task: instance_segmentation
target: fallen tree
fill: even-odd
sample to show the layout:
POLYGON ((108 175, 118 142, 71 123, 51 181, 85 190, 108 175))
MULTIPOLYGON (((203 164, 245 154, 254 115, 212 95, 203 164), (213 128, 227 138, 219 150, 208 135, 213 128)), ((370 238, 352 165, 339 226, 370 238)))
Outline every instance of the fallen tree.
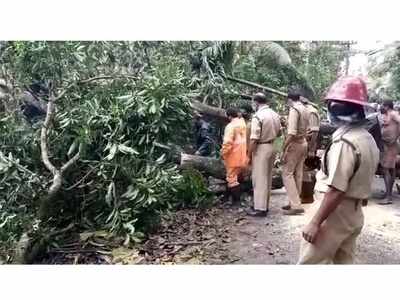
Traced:
MULTIPOLYGON (((283 97, 287 97, 288 94, 272 88, 261 85, 260 84, 245 80, 237 78, 230 76, 225 76, 226 79, 231 81, 234 82, 242 84, 255 88, 278 95, 283 97)), ((307 100, 307 103, 316 107, 318 106, 312 102, 307 100)), ((306 97, 307 97, 307 95, 303 95, 306 97)))
MULTIPOLYGON (((215 178, 225 180, 226 176, 225 168, 223 162, 219 159, 181 153, 181 158, 180 167, 183 169, 192 168, 215 178)), ((283 187, 281 172, 279 169, 274 169, 273 174, 272 185, 272 189, 279 189, 283 187)), ((247 186, 250 181, 250 176, 245 176, 247 177, 243 179, 247 186)))
MULTIPOLYGON (((224 110, 225 109, 219 108, 205 104, 197 100, 192 100, 191 103, 192 108, 196 110, 198 112, 202 114, 216 119, 219 121, 227 122, 229 121, 226 115, 226 111, 224 110)), ((336 128, 327 122, 321 122, 320 127, 320 133, 323 135, 330 135, 334 132, 336 128)))
POLYGON ((191 103, 191 107, 196 111, 200 113, 214 118, 220 121, 224 122, 228 122, 228 118, 227 118, 225 109, 219 108, 205 104, 197 100, 192 100, 191 103))

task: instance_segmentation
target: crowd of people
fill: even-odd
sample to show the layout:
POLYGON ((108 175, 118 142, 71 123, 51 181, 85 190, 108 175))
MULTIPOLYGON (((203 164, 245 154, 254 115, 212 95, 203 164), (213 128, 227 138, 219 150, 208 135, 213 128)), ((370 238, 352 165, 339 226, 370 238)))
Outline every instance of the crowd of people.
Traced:
POLYGON ((393 200, 392 191, 396 175, 395 170, 397 152, 397 141, 400 135, 400 114, 394 110, 392 101, 384 101, 378 109, 377 123, 380 124, 380 137, 383 143, 383 150, 379 149, 376 136, 372 134, 367 125, 369 113, 372 107, 368 100, 366 84, 360 77, 342 77, 332 85, 325 98, 328 120, 336 129, 320 158, 317 153, 320 125, 320 117, 317 109, 297 89, 289 89, 286 103, 289 112, 283 127, 281 116, 270 107, 269 102, 272 97, 263 93, 255 93, 252 100, 254 112, 250 118, 251 111, 229 108, 226 113, 230 123, 225 127, 221 155, 225 165, 227 186, 233 203, 240 202, 241 187, 240 180, 243 173, 250 172, 253 186, 253 204, 246 214, 255 217, 267 217, 271 192, 272 175, 275 159, 279 153, 283 181, 288 201, 282 208, 282 213, 291 216, 305 213, 300 196, 302 191, 303 175, 305 162, 317 159, 321 162, 314 189, 313 203, 306 213, 307 225, 303 228, 299 259, 299 264, 338 263, 352 263, 354 259, 355 242, 363 227, 364 219, 361 207, 365 205, 372 192, 372 183, 380 161, 383 171, 386 190, 381 204, 391 204, 393 200), (278 152, 273 144, 281 135, 284 140, 282 150, 278 152))

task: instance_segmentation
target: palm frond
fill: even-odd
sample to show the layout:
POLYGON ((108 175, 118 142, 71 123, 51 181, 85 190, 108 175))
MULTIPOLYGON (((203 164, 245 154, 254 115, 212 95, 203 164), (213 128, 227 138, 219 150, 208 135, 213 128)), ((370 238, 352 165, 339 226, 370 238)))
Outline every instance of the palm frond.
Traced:
POLYGON ((264 44, 264 48, 274 60, 278 65, 290 65, 293 63, 289 54, 282 46, 275 42, 267 42, 264 44))

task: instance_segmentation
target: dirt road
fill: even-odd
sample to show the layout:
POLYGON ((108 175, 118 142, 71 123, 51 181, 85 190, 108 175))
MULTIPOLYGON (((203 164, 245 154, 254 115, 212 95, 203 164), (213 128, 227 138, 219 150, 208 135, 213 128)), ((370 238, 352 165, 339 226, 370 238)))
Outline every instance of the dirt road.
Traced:
MULTIPOLYGON (((285 202, 285 189, 273 191, 270 210, 267 218, 257 218, 246 216, 245 207, 235 208, 221 204, 204 211, 197 209, 185 210, 174 213, 166 218, 160 230, 149 238, 140 253, 144 256, 143 263, 150 264, 296 264, 297 261, 302 229, 306 221, 304 216, 284 216, 280 208, 285 202)), ((356 260, 356 264, 400 264, 400 199, 390 206, 381 206, 377 204, 377 200, 372 199, 364 209, 365 219, 365 225, 358 241, 356 260)), ((374 190, 383 189, 382 179, 376 178, 374 185, 374 190)), ((311 205, 305 205, 306 210, 311 205)), ((250 196, 247 201, 251 202, 250 196)))
MULTIPOLYGON (((270 213, 267 218, 253 218, 245 216, 243 212, 231 210, 228 214, 232 219, 241 215, 244 219, 231 229, 230 233, 232 240, 229 247, 231 254, 239 258, 235 264, 295 264, 298 257, 301 230, 305 223, 305 216, 285 216, 281 214, 280 207, 285 201, 285 190, 273 191, 270 213)), ((400 200, 389 206, 382 206, 377 204, 378 200, 372 199, 364 209, 365 219, 365 224, 357 246, 357 257, 356 264, 400 264, 400 200)), ((375 179, 374 189, 382 189, 382 179, 375 179)), ((306 205, 306 209, 310 206, 306 205)))

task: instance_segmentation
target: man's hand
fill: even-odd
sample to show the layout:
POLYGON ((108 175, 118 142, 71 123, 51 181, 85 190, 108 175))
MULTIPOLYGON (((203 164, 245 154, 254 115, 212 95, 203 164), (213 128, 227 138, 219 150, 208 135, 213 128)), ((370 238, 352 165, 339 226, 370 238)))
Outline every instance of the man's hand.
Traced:
POLYGON ((247 158, 247 164, 250 165, 251 165, 252 161, 252 155, 248 155, 247 158))
POLYGON ((304 239, 308 242, 312 244, 316 241, 320 228, 320 227, 317 223, 311 222, 303 229, 302 235, 304 239))
POLYGON ((286 158, 287 152, 284 150, 280 158, 280 162, 281 164, 285 164, 286 160, 286 158))

